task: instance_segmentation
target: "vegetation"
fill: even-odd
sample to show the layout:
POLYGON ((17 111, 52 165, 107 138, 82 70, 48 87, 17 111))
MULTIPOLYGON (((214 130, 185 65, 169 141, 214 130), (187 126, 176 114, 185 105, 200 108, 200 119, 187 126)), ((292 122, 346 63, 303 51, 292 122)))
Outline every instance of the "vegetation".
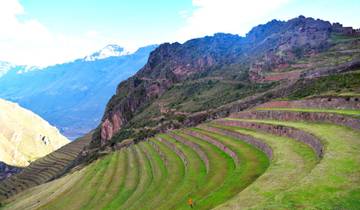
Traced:
MULTIPOLYGON (((193 200, 196 209, 209 209, 213 208, 224 209, 299 209, 304 208, 327 209, 355 209, 359 207, 360 180, 357 176, 360 172, 359 152, 360 146, 360 132, 349 128, 328 123, 312 122, 277 121, 264 119, 248 119, 228 118, 229 121, 242 121, 292 127, 313 134, 326 147, 323 156, 319 158, 312 148, 297 140, 239 126, 228 126, 217 120, 201 127, 178 130, 168 134, 159 134, 154 137, 105 156, 81 170, 54 181, 28 190, 6 201, 3 209, 21 209, 25 206, 38 209, 191 209, 187 203, 189 197, 193 200), (235 137, 231 132, 249 136, 263 142, 273 150, 272 158, 267 157, 263 152, 239 137, 235 137), (224 150, 232 150, 240 162, 234 157, 224 150), (210 164, 207 168, 206 161, 210 164)), ((357 115, 360 110, 282 108, 277 110, 281 112, 294 111, 320 112, 338 114, 357 115)))
POLYGON ((294 100, 303 98, 311 96, 326 94, 335 95, 340 94, 344 92, 358 92, 360 89, 360 72, 358 71, 352 73, 333 75, 325 77, 318 78, 306 83, 302 80, 296 83, 299 88, 294 92, 288 96, 288 100, 294 100))
POLYGON ((306 108, 258 108, 255 110, 274 110, 283 111, 302 112, 309 112, 328 113, 333 113, 345 115, 351 116, 360 117, 360 110, 344 109, 324 109, 306 108))
POLYGON ((41 184, 45 183, 54 179, 62 175, 70 167, 72 163, 77 157, 84 147, 86 145, 90 142, 91 138, 91 133, 89 135, 74 141, 64 146, 48 155, 33 162, 20 173, 16 174, 5 180, 0 183, 0 200, 14 195, 24 190, 35 186, 41 184))
POLYGON ((266 120, 246 120, 252 122, 257 122, 289 126, 304 130, 315 135, 323 141, 326 145, 326 151, 323 158, 311 172, 302 180, 291 187, 287 190, 279 193, 273 200, 269 200, 263 204, 257 205, 256 208, 263 208, 266 206, 273 206, 274 209, 303 208, 334 209, 332 208, 349 209, 355 209, 359 207, 359 194, 354 192, 359 192, 360 180, 356 174, 359 174, 360 164, 358 160, 359 156, 360 143, 357 141, 360 137, 360 133, 351 129, 331 124, 327 124, 303 122, 282 122, 266 120))

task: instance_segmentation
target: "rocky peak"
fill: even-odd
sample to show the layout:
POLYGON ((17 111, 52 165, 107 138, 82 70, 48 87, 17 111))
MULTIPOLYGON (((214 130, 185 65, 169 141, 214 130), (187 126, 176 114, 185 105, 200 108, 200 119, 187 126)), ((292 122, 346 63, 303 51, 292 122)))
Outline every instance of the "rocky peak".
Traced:
POLYGON ((250 68, 249 73, 251 79, 255 82, 261 75, 263 71, 269 71, 279 66, 285 65, 301 56, 318 53, 328 48, 330 35, 334 30, 334 26, 327 21, 301 16, 287 21, 283 21, 273 20, 267 23, 253 28, 244 38, 236 35, 221 33, 187 41, 183 44, 177 43, 166 43, 161 45, 151 53, 147 63, 136 75, 123 82, 118 86, 116 95, 109 102, 100 127, 100 131, 98 136, 94 135, 95 139, 101 139, 103 144, 110 139, 123 127, 130 121, 135 114, 159 97, 176 83, 180 82, 194 75, 199 75, 204 72, 208 72, 223 66, 235 64, 240 64, 250 68))

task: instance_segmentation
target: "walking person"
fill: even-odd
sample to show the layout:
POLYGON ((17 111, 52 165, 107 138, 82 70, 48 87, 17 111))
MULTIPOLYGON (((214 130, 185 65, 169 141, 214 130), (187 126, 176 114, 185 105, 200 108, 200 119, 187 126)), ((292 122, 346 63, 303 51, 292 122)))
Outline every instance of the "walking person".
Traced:
POLYGON ((193 202, 192 198, 189 198, 188 200, 188 204, 192 209, 193 207, 193 202))

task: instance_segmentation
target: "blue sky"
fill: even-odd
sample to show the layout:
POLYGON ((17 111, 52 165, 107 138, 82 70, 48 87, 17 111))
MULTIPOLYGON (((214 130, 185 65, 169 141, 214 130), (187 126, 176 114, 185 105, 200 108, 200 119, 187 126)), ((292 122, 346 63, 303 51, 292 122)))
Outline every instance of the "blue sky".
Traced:
POLYGON ((134 51, 138 47, 150 44, 177 41, 182 42, 191 38, 204 36, 219 32, 226 32, 244 35, 254 26, 275 19, 286 20, 300 15, 311 16, 360 28, 360 1, 350 0, 246 0, 50 0, 0 0, 0 27, 2 31, 0 35, 0 59, 18 64, 45 66, 68 61, 85 56, 109 44, 115 43, 134 51))

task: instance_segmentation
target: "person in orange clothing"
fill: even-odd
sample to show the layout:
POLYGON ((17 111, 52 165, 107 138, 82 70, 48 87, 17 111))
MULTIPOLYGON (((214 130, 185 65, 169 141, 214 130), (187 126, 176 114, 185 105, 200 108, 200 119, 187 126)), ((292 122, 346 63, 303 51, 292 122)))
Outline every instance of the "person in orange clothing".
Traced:
POLYGON ((188 200, 188 204, 192 209, 193 207, 193 202, 192 198, 189 198, 188 200))

